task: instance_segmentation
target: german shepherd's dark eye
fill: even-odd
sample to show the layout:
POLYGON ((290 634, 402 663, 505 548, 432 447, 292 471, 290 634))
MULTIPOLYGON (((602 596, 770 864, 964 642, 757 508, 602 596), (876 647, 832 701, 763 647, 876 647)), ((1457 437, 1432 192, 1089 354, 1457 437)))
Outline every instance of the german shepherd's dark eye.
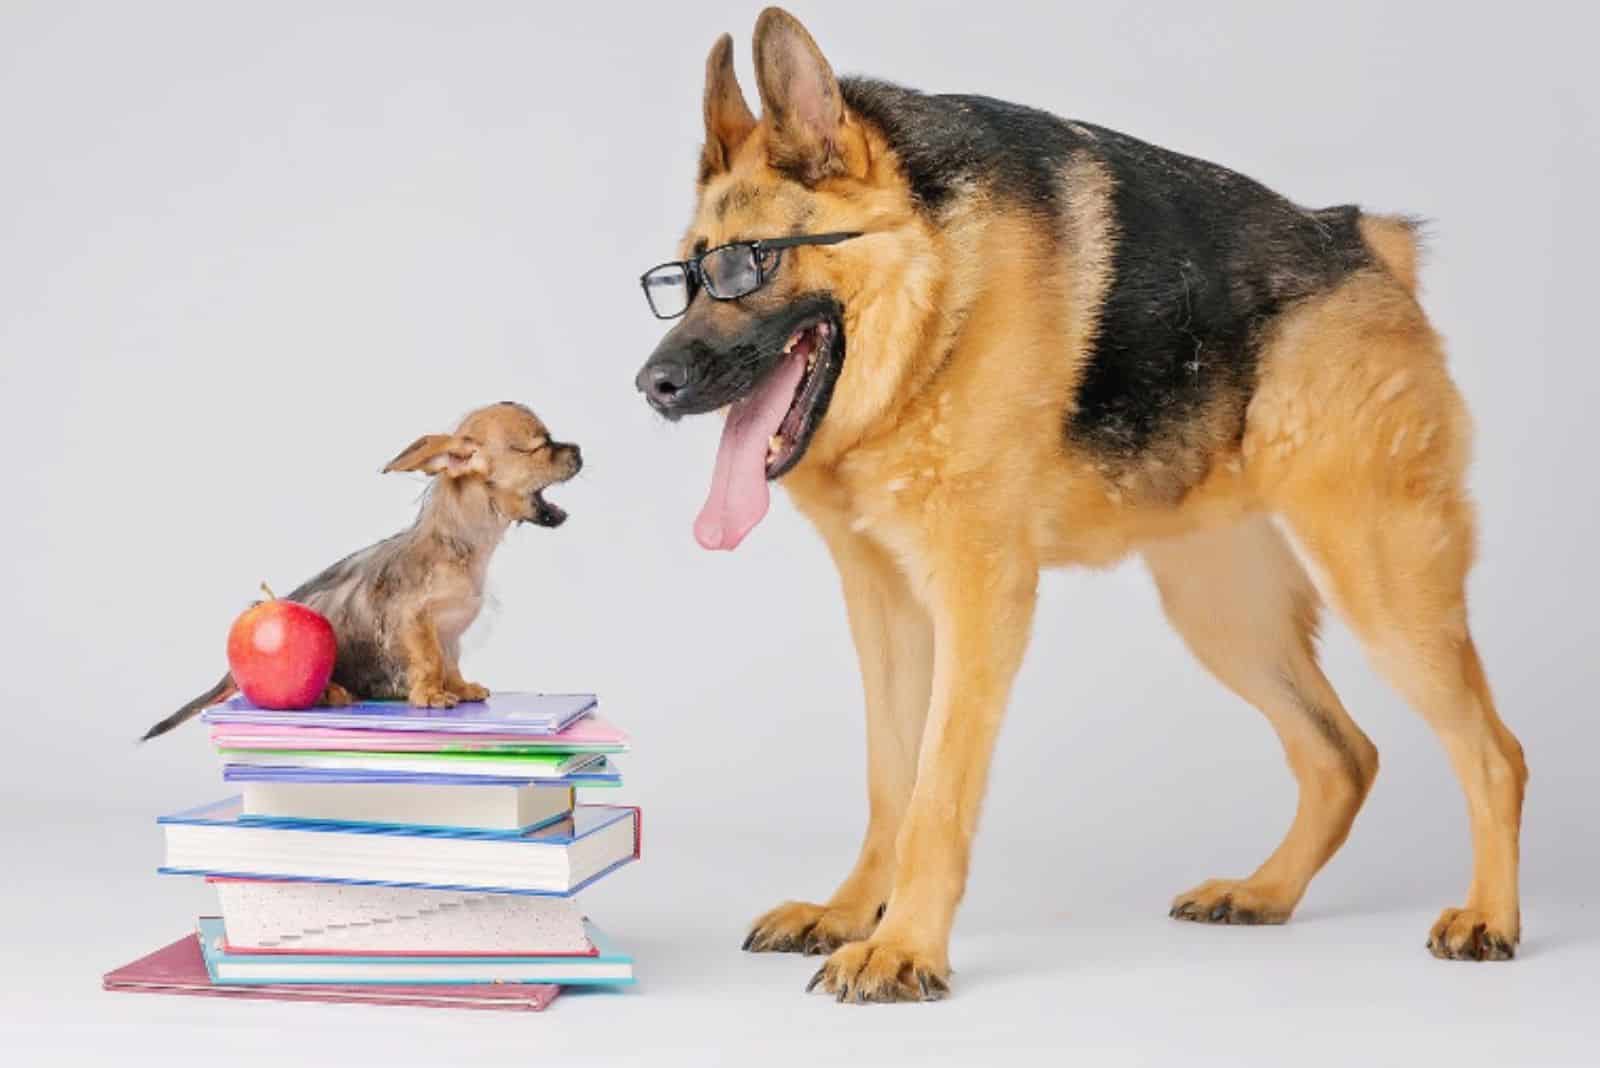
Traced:
POLYGON ((700 272, 708 293, 718 299, 733 299, 750 294, 761 286, 763 277, 757 246, 749 243, 725 245, 706 254, 699 261, 700 272))

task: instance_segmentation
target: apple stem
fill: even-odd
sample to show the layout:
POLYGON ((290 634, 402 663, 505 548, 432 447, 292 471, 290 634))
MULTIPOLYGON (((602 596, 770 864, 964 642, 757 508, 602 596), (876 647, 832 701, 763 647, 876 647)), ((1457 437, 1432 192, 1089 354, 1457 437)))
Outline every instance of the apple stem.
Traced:
POLYGON ((277 596, 267 583, 264 581, 260 583, 260 588, 269 600, 278 600, 277 596))

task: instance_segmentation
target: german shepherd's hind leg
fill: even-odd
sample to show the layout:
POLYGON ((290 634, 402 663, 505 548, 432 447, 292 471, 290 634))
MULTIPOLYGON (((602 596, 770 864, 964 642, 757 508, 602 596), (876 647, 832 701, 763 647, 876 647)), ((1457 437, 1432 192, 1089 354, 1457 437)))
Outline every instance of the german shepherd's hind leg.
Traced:
POLYGON ((1263 377, 1252 405, 1244 448, 1262 494, 1284 519, 1327 600, 1349 621, 1377 667, 1437 732, 1466 795, 1474 850, 1474 870, 1463 907, 1443 910, 1426 943, 1435 956, 1453 959, 1506 959, 1513 955, 1520 936, 1518 850, 1526 767, 1520 745, 1498 716, 1468 625, 1465 582, 1474 551, 1473 514, 1463 486, 1471 433, 1460 397, 1448 377, 1438 343, 1414 302, 1385 283, 1369 278, 1352 281, 1321 304, 1302 310, 1281 337, 1282 351, 1263 360, 1263 377))
POLYGON ((1287 836, 1266 861, 1246 879, 1213 879, 1176 896, 1169 911, 1174 918, 1222 924, 1275 924, 1287 921, 1311 880, 1344 841, 1372 783, 1378 764, 1376 749, 1348 715, 1317 664, 1315 645, 1319 602, 1314 589, 1280 532, 1259 515, 1229 527, 1209 529, 1151 544, 1143 551, 1168 617, 1200 662, 1228 688, 1263 712, 1277 732, 1299 787, 1299 802, 1287 836))
POLYGON ((935 1000, 948 993, 948 943, 955 912, 965 888, 970 854, 994 746, 1014 676, 1025 652, 1031 628, 1038 574, 1025 543, 984 529, 984 516, 975 508, 944 508, 952 524, 941 544, 928 546, 925 570, 934 636, 933 692, 920 746, 915 784, 895 845, 893 881, 886 913, 870 937, 843 945, 827 959, 806 987, 834 994, 839 1001, 872 1002, 935 1000))
POLYGON ((894 871, 895 842, 912 789, 921 734, 928 707, 932 672, 932 629, 926 613, 913 599, 903 577, 879 548, 835 522, 817 516, 841 576, 852 635, 857 652, 866 703, 868 755, 868 824, 856 865, 825 904, 789 901, 760 916, 749 930, 742 948, 755 952, 830 953, 844 943, 869 938, 885 910, 894 871))
POLYGON ((1438 957, 1452 959, 1510 959, 1519 940, 1518 845, 1526 769, 1520 744, 1499 718, 1467 623, 1464 583, 1472 535, 1469 507, 1464 501, 1410 501, 1370 498, 1346 502, 1353 510, 1340 516, 1335 509, 1308 507, 1294 514, 1293 525, 1307 552, 1327 574, 1337 604, 1358 633, 1375 665, 1437 732, 1467 797, 1474 852, 1473 875, 1463 908, 1446 908, 1430 932, 1426 946, 1438 957))

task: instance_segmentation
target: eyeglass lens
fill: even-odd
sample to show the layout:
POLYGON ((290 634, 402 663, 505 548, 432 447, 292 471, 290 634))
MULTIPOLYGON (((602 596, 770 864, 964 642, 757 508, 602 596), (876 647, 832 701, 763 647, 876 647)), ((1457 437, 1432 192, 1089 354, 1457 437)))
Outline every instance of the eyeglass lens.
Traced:
POLYGON ((760 275, 754 250, 748 245, 731 245, 710 251, 701 259, 701 273, 709 294, 719 299, 733 299, 754 292, 760 285, 760 275))
POLYGON ((654 269, 644 279, 644 290, 655 315, 662 318, 672 318, 685 313, 689 302, 690 288, 687 273, 681 265, 673 264, 654 269))

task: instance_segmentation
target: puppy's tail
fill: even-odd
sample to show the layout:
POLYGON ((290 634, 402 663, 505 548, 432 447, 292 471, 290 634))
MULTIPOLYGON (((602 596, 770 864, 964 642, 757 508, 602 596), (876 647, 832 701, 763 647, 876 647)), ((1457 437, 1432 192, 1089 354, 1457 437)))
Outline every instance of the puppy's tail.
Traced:
POLYGON ((164 734, 192 717, 204 708, 237 692, 237 688, 230 674, 225 674, 222 679, 206 692, 190 700, 172 714, 155 724, 139 739, 143 742, 164 734))

